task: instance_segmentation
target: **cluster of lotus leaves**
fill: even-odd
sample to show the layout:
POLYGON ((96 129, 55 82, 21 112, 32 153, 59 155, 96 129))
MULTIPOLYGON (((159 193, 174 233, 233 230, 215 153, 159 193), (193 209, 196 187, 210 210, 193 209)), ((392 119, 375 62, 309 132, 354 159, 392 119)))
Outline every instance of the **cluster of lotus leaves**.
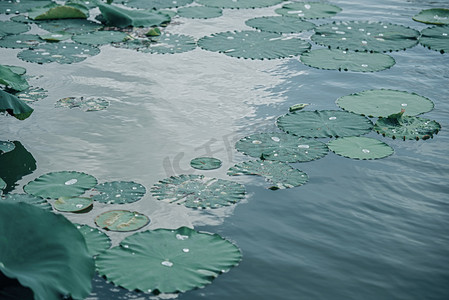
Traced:
POLYGON ((342 11, 342 9, 335 5, 326 3, 318 2, 292 2, 282 6, 282 8, 275 9, 275 12, 281 15, 300 18, 305 19, 316 19, 332 17, 338 13, 342 11))
POLYGON ((195 158, 190 161, 190 166, 195 169, 202 170, 211 170, 220 168, 222 164, 221 160, 211 157, 197 157, 199 158, 195 158))
POLYGON ((378 159, 386 157, 392 155, 394 151, 390 146, 383 142, 374 138, 364 137, 344 137, 335 139, 328 142, 328 146, 330 150, 339 155, 344 157, 363 160, 367 160, 378 159))
POLYGON ((436 26, 424 29, 421 32, 421 36, 419 39, 420 44, 428 48, 442 53, 449 52, 449 24, 444 26, 436 26))
POLYGON ((120 204, 131 203, 135 202, 139 200, 144 196, 146 192, 146 188, 142 185, 138 183, 130 181, 113 181, 99 184, 93 189, 99 193, 99 194, 92 196, 93 200, 103 203, 112 204, 120 204))

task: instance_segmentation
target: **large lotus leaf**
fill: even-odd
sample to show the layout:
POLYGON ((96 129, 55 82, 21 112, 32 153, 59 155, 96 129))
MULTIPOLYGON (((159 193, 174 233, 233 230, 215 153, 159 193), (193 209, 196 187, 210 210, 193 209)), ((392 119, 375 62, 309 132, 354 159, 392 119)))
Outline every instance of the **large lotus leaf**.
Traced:
POLYGON ((251 31, 236 31, 234 32, 223 32, 204 37, 198 41, 198 45, 205 50, 220 52, 232 57, 256 59, 272 59, 289 57, 299 55, 310 49, 311 45, 307 42, 295 37, 289 37, 275 33, 251 31))
POLYGON ((153 186, 151 190, 153 196, 159 200, 165 200, 172 203, 182 204, 190 208, 215 208, 232 205, 238 202, 245 197, 245 189, 243 185, 232 181, 213 178, 208 178, 201 175, 181 175, 179 176, 173 176, 160 181, 153 186))
POLYGON ((52 1, 42 0, 4 0, 0 1, 0 13, 13 14, 17 14, 26 12, 31 9, 37 7, 44 6, 52 3, 52 1))
POLYGON ((35 20, 42 20, 65 19, 87 19, 89 15, 89 11, 87 7, 79 4, 69 3, 64 4, 66 5, 58 5, 54 3, 43 7, 38 7, 31 10, 28 14, 28 18, 35 20))
POLYGON ((343 10, 339 7, 331 4, 326 3, 314 2, 293 2, 284 5, 283 7, 275 10, 276 13, 286 16, 297 17, 307 19, 315 19, 332 17, 343 10))
POLYGON ((74 41, 82 44, 95 45, 101 45, 108 44, 114 42, 120 42, 124 41, 128 34, 123 32, 117 31, 97 31, 95 32, 89 32, 84 34, 78 35, 74 35, 72 38, 74 41))
POLYGON ((185 227, 174 230, 166 229, 159 229, 137 233, 124 239, 119 246, 110 249, 97 257, 96 264, 99 274, 106 277, 110 281, 129 290, 138 290, 146 292, 158 292, 165 293, 184 292, 195 288, 199 288, 211 283, 213 279, 220 274, 229 270, 240 262, 242 255, 237 246, 218 235, 201 232, 185 227))
POLYGON ((21 100, 27 103, 38 101, 38 100, 46 98, 48 94, 48 91, 42 88, 36 87, 29 87, 29 88, 23 91, 16 93, 15 96, 19 98, 21 100))
POLYGON ((317 49, 303 54, 300 58, 301 62, 311 67, 321 69, 360 72, 372 72, 381 71, 392 67, 395 63, 394 58, 386 54, 377 53, 352 52, 335 49, 317 49))
POLYGON ((341 138, 338 138, 334 140, 331 140, 328 144, 329 149, 339 155, 350 158, 364 160, 378 159, 386 157, 391 155, 395 151, 390 146, 383 142, 379 140, 373 138, 363 137, 345 137, 341 138))
POLYGON ((174 8, 187 5, 193 2, 193 0, 127 0, 123 2, 123 4, 130 7, 142 9, 157 9, 174 8))
POLYGON ((222 16, 222 9, 216 7, 196 6, 192 6, 188 7, 178 8, 177 13, 180 17, 196 19, 205 19, 214 18, 222 16))
POLYGON ((199 157, 191 160, 190 163, 191 167, 195 169, 202 170, 211 170, 220 168, 222 164, 221 160, 217 159, 218 158, 206 157, 199 157))
POLYGON ((97 184, 97 180, 92 176, 85 173, 72 171, 61 171, 59 172, 52 172, 42 175, 24 186, 24 190, 26 193, 45 198, 50 198, 57 199, 61 197, 75 197, 83 194, 85 191, 90 189, 97 184))
POLYGON ((386 117, 399 111, 405 108, 405 115, 415 116, 432 110, 434 106, 433 102, 429 99, 414 93, 410 93, 403 91, 384 89, 378 90, 368 90, 353 94, 341 97, 335 103, 340 107, 348 111, 372 117, 386 117))
POLYGON ((92 198, 84 197, 60 197, 59 199, 54 202, 54 208, 59 211, 64 212, 77 212, 75 213, 85 212, 91 208, 92 208, 93 202, 92 198))
POLYGON ((11 35, 18 34, 26 32, 30 30, 30 26, 26 24, 22 23, 15 22, 9 21, 0 21, 0 37, 4 36, 5 35, 11 35))
POLYGON ((275 133, 264 133, 256 134, 240 139, 235 146, 237 150, 249 156, 266 160, 272 160, 284 162, 303 162, 315 160, 324 157, 328 152, 327 145, 317 140, 302 138, 281 132, 275 133))
POLYGON ((284 0, 196 0, 195 2, 206 6, 223 8, 234 9, 259 8, 273 6, 279 4, 284 0))
POLYGON ((449 24, 444 26, 437 26, 429 28, 422 30, 421 35, 419 39, 420 44, 433 50, 438 51, 442 53, 449 52, 449 24))
POLYGON ((296 18, 283 16, 270 16, 268 17, 260 17, 247 20, 245 24, 251 27, 258 29, 262 31, 278 33, 298 33, 304 31, 315 29, 315 25, 313 23, 296 18))
POLYGON ((109 101, 101 98, 91 97, 67 97, 58 100, 55 105, 55 107, 79 108, 82 110, 87 112, 92 111, 98 111, 106 109, 109 105, 109 101))
POLYGON ((9 152, 15 149, 15 144, 11 142, 7 141, 1 141, 0 139, 0 154, 9 152))
POLYGON ((109 238, 106 234, 99 230, 86 225, 75 224, 78 230, 81 232, 85 239, 86 244, 88 251, 91 256, 96 256, 103 252, 111 247, 111 242, 109 238))
POLYGON ((443 25, 449 25, 449 9, 441 8, 434 8, 430 9, 426 9, 421 11, 416 15, 413 18, 414 21, 420 22, 428 24, 443 25))
POLYGON ((1 39, 0 40, 0 47, 16 49, 31 48, 35 47, 44 42, 38 35, 32 34, 21 34, 17 35, 10 35, 6 36, 1 39))
POLYGON ((281 116, 277 120, 277 126, 282 130, 288 133, 303 137, 313 137, 317 138, 332 137, 357 136, 365 134, 372 130, 373 125, 369 119, 363 116, 349 112, 332 110, 322 110, 320 111, 298 111, 281 116))
POLYGON ((164 33, 159 36, 154 36, 150 38, 150 42, 144 42, 144 46, 137 49, 138 51, 143 52, 159 54, 171 54, 187 52, 195 49, 198 46, 193 37, 185 35, 164 33))
POLYGON ((33 113, 33 109, 24 102, 17 97, 11 94, 0 89, 0 112, 6 112, 18 119, 23 120, 29 117, 33 113))
POLYGON ((171 19, 168 15, 161 12, 149 10, 134 10, 124 9, 116 6, 104 4, 99 4, 99 8, 108 26, 114 26, 123 28, 129 26, 140 27, 146 27, 159 26, 162 24, 170 22, 171 19))
POLYGON ((81 34, 98 30, 102 28, 102 25, 94 22, 83 19, 64 19, 60 20, 53 20, 36 22, 38 26, 50 32, 63 32, 73 34, 81 34))
POLYGON ((312 37, 313 41, 318 44, 327 46, 330 48, 336 48, 346 50, 380 52, 404 50, 414 46, 418 43, 418 38, 420 34, 417 30, 403 26, 389 23, 364 21, 346 21, 342 22, 336 22, 319 26, 315 29, 315 33, 312 37))
POLYGON ((52 211, 52 206, 44 199, 43 198, 27 194, 12 194, 10 193, 5 196, 4 197, 3 201, 8 201, 13 203, 17 203, 21 202, 36 206, 40 208, 45 210, 52 211))
POLYGON ((393 114, 385 118, 379 118, 375 125, 373 129, 378 133, 383 135, 394 139, 399 138, 405 140, 410 140, 414 139, 419 140, 420 138, 424 140, 431 138, 433 138, 433 135, 438 133, 442 126, 438 122, 428 119, 411 116, 404 116, 402 110, 401 113, 393 114))
POLYGON ((304 185, 308 180, 307 174, 282 162, 262 160, 256 160, 254 161, 249 161, 237 164, 230 168, 229 169, 227 174, 231 176, 242 175, 256 175, 263 176, 275 185, 268 188, 273 190, 289 188, 304 185))
POLYGON ((104 229, 109 231, 128 232, 137 230, 142 228, 150 223, 150 219, 146 216, 140 213, 126 210, 111 210, 113 211, 108 211, 101 214, 96 217, 95 220, 96 225, 104 229))
POLYGON ((6 66, 0 65, 0 84, 3 84, 14 90, 18 91, 22 91, 28 88, 30 86, 29 85, 25 78, 24 78, 11 70, 11 68, 6 66))
POLYGON ((88 57, 96 55, 100 53, 100 51, 97 47, 75 43, 59 43, 55 44, 54 43, 48 44, 41 45, 33 49, 24 50, 18 53, 17 57, 25 61, 37 63, 39 64, 55 62, 62 64, 68 64, 73 63, 80 62, 84 60, 88 57))
POLYGON ((9 278, 17 279, 22 285, 29 288, 33 291, 35 300, 59 300, 63 297, 71 297, 75 299, 83 299, 89 295, 91 288, 91 281, 94 274, 94 262, 88 251, 83 237, 73 224, 64 217, 24 203, 16 203, 0 202, 0 271, 9 278))
POLYGON ((93 200, 98 201, 103 203, 114 204, 120 204, 131 203, 135 202, 139 200, 145 195, 146 191, 145 187, 141 184, 130 181, 113 181, 111 182, 106 182, 98 185, 94 188, 99 194, 93 196, 93 200))

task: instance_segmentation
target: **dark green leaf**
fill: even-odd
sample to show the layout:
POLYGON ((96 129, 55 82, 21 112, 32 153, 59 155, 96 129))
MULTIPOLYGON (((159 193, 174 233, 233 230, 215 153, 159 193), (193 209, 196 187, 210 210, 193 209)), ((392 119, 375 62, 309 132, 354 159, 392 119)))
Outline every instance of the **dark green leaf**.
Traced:
POLYGON ((4 91, 0 89, 0 112, 7 112, 11 115, 20 120, 23 120, 29 117, 33 113, 33 109, 26 104, 26 103, 15 96, 4 91))
POLYGON ((125 9, 112 5, 103 4, 99 4, 99 8, 103 16, 106 21, 107 25, 112 26, 120 27, 122 28, 130 26, 139 27, 145 27, 160 26, 161 24, 170 22, 171 18, 166 14, 160 12, 148 10, 133 10, 125 9))
POLYGON ((23 202, 40 208, 45 210, 52 211, 52 206, 44 199, 43 198, 27 194, 12 194, 10 193, 5 196, 4 197, 3 201, 6 201, 14 203, 23 202))
POLYGON ((16 91, 22 91, 28 88, 29 86, 28 82, 20 75, 14 72, 11 68, 6 66, 0 65, 0 84, 3 84, 12 89, 16 91))
POLYGON ((88 251, 91 256, 96 256, 103 252, 111 247, 111 242, 109 238, 106 234, 99 230, 86 225, 75 224, 78 230, 81 232, 85 239, 88 251))

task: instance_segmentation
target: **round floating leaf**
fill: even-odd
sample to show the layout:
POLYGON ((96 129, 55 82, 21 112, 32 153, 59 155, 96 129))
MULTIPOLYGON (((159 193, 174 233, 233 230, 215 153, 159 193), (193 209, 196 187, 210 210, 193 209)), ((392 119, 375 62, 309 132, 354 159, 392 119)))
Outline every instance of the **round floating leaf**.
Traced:
POLYGON ((187 7, 179 8, 177 12, 177 13, 180 17, 196 19, 205 19, 214 18, 222 16, 222 9, 216 7, 196 6, 189 6, 191 7, 187 7))
POLYGON ((97 31, 95 32, 89 32, 84 34, 78 35, 74 35, 72 38, 74 41, 82 44, 95 45, 101 45, 108 44, 114 42, 122 42, 129 35, 123 32, 117 31, 97 31))
POLYGON ((152 36, 150 42, 144 42, 144 46, 137 49, 138 51, 151 53, 162 54, 170 54, 187 52, 196 49, 197 45, 193 37, 185 35, 164 33, 158 36, 152 36))
POLYGON ((101 24, 83 19, 63 19, 61 20, 57 20, 43 21, 37 22, 38 26, 50 32, 63 32, 71 34, 81 34, 98 30, 103 27, 101 24))
POLYGON ((218 158, 206 157, 197 157, 199 158, 195 158, 190 161, 190 166, 195 169, 202 170, 211 170, 220 168, 222 164, 221 160, 217 159, 218 158))
POLYGON ((88 8, 82 5, 68 2, 66 5, 58 5, 55 3, 42 7, 37 7, 29 11, 28 16, 30 19, 37 20, 68 19, 85 19, 89 16, 89 12, 88 8))
POLYGON ((146 292, 158 292, 165 293, 184 292, 196 288, 202 287, 209 283, 220 274, 228 271, 239 263, 241 259, 241 253, 237 246, 218 235, 195 231, 186 227, 181 227, 176 230, 160 229, 138 233, 124 239, 118 247, 111 248, 97 258, 96 263, 99 274, 106 277, 110 281, 129 290, 138 290, 146 292))
POLYGON ((30 26, 26 24, 22 23, 15 22, 9 21, 0 21, 0 38, 1 36, 10 35, 14 35, 26 32, 30 30, 30 26))
POLYGON ((93 196, 93 200, 98 201, 103 203, 114 204, 118 204, 131 203, 135 202, 139 200, 145 195, 146 191, 145 187, 143 185, 130 181, 114 181, 112 182, 107 182, 97 185, 94 189, 100 193, 100 194, 93 196))
POLYGON ((341 97, 335 102, 338 106, 348 111, 372 117, 386 117, 399 111, 405 108, 405 115, 415 116, 432 110, 434 106, 433 102, 429 99, 414 93, 410 93, 403 91, 384 89, 378 90, 368 90, 346 96, 341 97))
POLYGON ((16 203, 0 202, 0 240, 2 247, 0 247, 0 271, 7 277, 18 280, 22 286, 30 288, 33 292, 34 299, 57 300, 64 298, 83 299, 89 296, 91 289, 91 281, 94 274, 94 261, 88 253, 83 237, 73 224, 64 217, 24 203, 16 203))
POLYGON ((193 0, 126 0, 123 4, 130 7, 142 9, 157 9, 174 8, 187 5, 193 2, 193 0))
POLYGON ((1 39, 0 40, 0 47, 7 48, 11 48, 15 49, 20 48, 24 49, 25 48, 31 48, 35 47, 44 42, 38 35, 30 34, 20 34, 18 35, 10 35, 6 36, 1 39))
POLYGON ((284 0, 196 0, 195 2, 206 6, 223 8, 234 9, 257 8, 267 7, 276 5, 282 2, 284 0))
POLYGON ((53 172, 45 174, 28 183, 28 184, 24 186, 24 190, 26 193, 45 198, 50 198, 57 199, 61 197, 75 197, 83 194, 85 191, 90 189, 97 184, 97 180, 92 176, 85 173, 72 171, 61 171, 59 172, 53 172))
POLYGON ((301 138, 281 132, 275 133, 266 133, 256 134, 240 139, 235 146, 237 150, 249 156, 266 160, 274 160, 284 162, 303 162, 315 160, 323 157, 329 152, 325 143, 312 139, 301 138))
POLYGON ((386 157, 391 155, 395 151, 390 146, 383 142, 373 138, 363 137, 343 137, 330 141, 328 144, 329 149, 339 155, 350 158, 357 159, 365 160, 378 159, 386 157))
POLYGON ((0 139, 0 154, 9 152, 15 149, 15 144, 11 142, 7 141, 1 141, 0 139))
POLYGON ((318 44, 327 46, 330 48, 336 48, 346 50, 380 52, 404 50, 414 46, 418 43, 419 31, 401 25, 379 22, 346 21, 344 22, 336 22, 319 26, 315 30, 316 33, 312 36, 312 40, 318 44))
POLYGON ((36 87, 29 87, 29 88, 23 91, 19 92, 15 94, 19 99, 27 103, 38 101, 38 100, 46 98, 48 94, 48 91, 42 88, 36 87))
POLYGON ((428 24, 443 25, 449 25, 449 9, 441 8, 434 8, 430 9, 427 9, 423 10, 412 18, 415 21, 420 22, 428 24))
POLYGON ((317 138, 332 137, 356 136, 365 134, 371 131, 373 125, 369 119, 363 116, 344 111, 326 110, 322 110, 320 111, 299 111, 287 114, 278 118, 277 121, 277 126, 285 132, 304 137, 313 137, 317 138))
POLYGON ((73 63, 80 62, 84 60, 88 57, 96 55, 100 53, 100 51, 97 47, 75 43, 59 43, 55 44, 54 43, 37 46, 33 49, 24 50, 18 53, 17 57, 25 61, 37 63, 41 64, 46 63, 56 62, 62 64, 68 64, 73 63))
POLYGON ((0 65, 0 84, 3 84, 9 87, 14 90, 18 91, 22 91, 28 88, 29 86, 28 82, 20 75, 19 75, 13 71, 10 67, 6 66, 0 65))
POLYGON ((246 21, 245 24, 249 26, 263 31, 277 33, 298 33, 304 31, 315 29, 315 25, 313 23, 305 21, 301 19, 291 17, 279 16, 270 16, 268 17, 260 17, 251 19, 246 21))
POLYGON ((52 3, 52 1, 34 0, 19 0, 21 1, 13 0, 4 0, 0 1, 0 13, 11 14, 17 14, 26 12, 31 9, 35 7, 43 6, 48 5, 52 3))
POLYGON ((107 25, 112 26, 123 28, 130 26, 139 27, 146 27, 159 26, 166 23, 170 22, 171 18, 166 14, 161 12, 150 10, 134 10, 124 9, 117 6, 104 4, 99 4, 98 6, 107 25))
POLYGON ((238 202, 245 197, 245 189, 243 185, 232 181, 213 178, 208 178, 201 175, 181 175, 179 176, 173 176, 160 181, 153 186, 151 190, 153 196, 159 200, 165 200, 172 203, 182 204, 190 208, 215 208, 232 205, 238 202))
POLYGON ((42 34, 38 36, 43 40, 50 42, 58 42, 66 40, 71 38, 72 36, 72 34, 64 32, 53 32, 55 33, 42 34))
POLYGON ((109 238, 106 234, 99 230, 86 225, 75 224, 77 228, 85 238, 86 244, 88 251, 91 256, 96 256, 100 254, 111 247, 111 242, 109 238))
POLYGON ((68 97, 60 99, 56 102, 55 107, 79 108, 84 111, 98 111, 106 109, 109 105, 109 103, 107 100, 99 98, 91 97, 86 98, 82 97, 68 97))
POLYGON ((4 197, 4 201, 7 201, 15 203, 23 202, 40 208, 45 210, 52 211, 52 206, 44 199, 43 198, 27 194, 12 194, 10 193, 5 196, 4 197))
POLYGON ((60 197, 59 199, 55 201, 54 206, 55 209, 62 212, 81 212, 88 209, 88 208, 92 207, 93 203, 93 202, 92 198, 80 197, 60 197))
POLYGON ((0 112, 6 112, 18 119, 23 120, 29 117, 33 113, 33 109, 24 102, 15 96, 11 94, 0 89, 0 112))
POLYGON ((310 44, 307 42, 295 37, 289 37, 274 33, 251 31, 237 31, 235 32, 224 32, 201 38, 198 42, 198 45, 205 50, 220 52, 232 57, 256 59, 271 59, 282 58, 299 55, 310 49, 310 44))
POLYGON ((272 190, 290 188, 303 185, 309 180, 307 174, 282 162, 274 161, 256 160, 254 161, 249 161, 237 164, 230 168, 227 174, 231 176, 242 175, 256 175, 263 176, 275 185, 268 188, 272 190))
POLYGON ((307 19, 315 19, 332 17, 343 10, 339 7, 331 4, 316 2, 293 2, 284 5, 283 7, 275 10, 276 13, 286 16, 302 18, 307 19))
POLYGON ((142 228, 150 223, 150 219, 146 216, 142 214, 137 212, 133 212, 125 210, 111 210, 113 211, 108 211, 101 214, 96 217, 95 220, 96 225, 106 230, 112 231, 125 232, 134 231, 142 228))
POLYGON ((437 26, 429 28, 422 30, 420 39, 419 40, 420 44, 433 50, 438 51, 442 53, 449 52, 449 24, 444 26, 437 26))
POLYGON ((18 16, 11 17, 10 20, 15 22, 27 24, 31 24, 35 22, 27 17, 28 16, 22 15, 16 15, 18 16))
POLYGON ((378 53, 349 52, 336 49, 317 49, 303 54, 300 58, 301 62, 311 67, 321 69, 360 72, 370 72, 381 71, 392 67, 395 63, 394 58, 386 54, 378 53))

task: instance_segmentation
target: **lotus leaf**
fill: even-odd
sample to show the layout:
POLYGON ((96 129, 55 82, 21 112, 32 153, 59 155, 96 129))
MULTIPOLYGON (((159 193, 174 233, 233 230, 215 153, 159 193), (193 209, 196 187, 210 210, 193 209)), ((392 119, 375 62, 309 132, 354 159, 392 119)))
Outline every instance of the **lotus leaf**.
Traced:
POLYGON ((150 219, 146 216, 142 214, 137 212, 133 212, 125 210, 111 210, 113 211, 108 211, 101 214, 96 217, 95 220, 96 225, 103 229, 111 231, 126 232, 134 231, 142 228, 150 223, 150 219))
POLYGON ((434 106, 433 102, 429 99, 414 93, 410 93, 403 91, 384 89, 378 90, 368 90, 346 96, 341 97, 335 102, 338 106, 348 111, 372 117, 386 117, 402 109, 405 109, 405 115, 415 116, 432 110, 434 106))
POLYGON ((52 206, 44 199, 43 198, 27 194, 12 194, 10 193, 5 196, 4 197, 3 201, 7 201, 15 203, 23 202, 24 203, 30 204, 45 210, 52 211, 52 206))
POLYGON ((237 31, 235 32, 223 32, 204 37, 198 41, 198 45, 205 50, 220 52, 232 57, 256 59, 272 59, 289 57, 299 55, 310 49, 311 45, 307 42, 295 37, 288 36, 284 36, 280 34, 266 32, 248 31, 237 31))
POLYGON ((89 15, 89 12, 88 8, 82 5, 68 2, 64 5, 59 5, 55 3, 50 4, 46 6, 41 7, 37 7, 31 10, 28 14, 28 18, 35 20, 41 20, 64 19, 87 19, 89 15))
POLYGON ((236 9, 259 8, 273 6, 279 4, 284 0, 196 0, 195 2, 206 6, 222 8, 236 9))
POLYGON ((75 224, 78 230, 81 232, 85 239, 86 244, 88 251, 91 256, 96 256, 100 254, 111 247, 111 242, 109 238, 106 234, 99 230, 86 225, 75 224))
POLYGON ((106 182, 98 185, 94 188, 100 194, 93 196, 93 200, 98 201, 103 203, 114 204, 120 204, 131 203, 135 202, 139 200, 145 195, 146 191, 145 187, 141 184, 130 181, 115 181, 111 182, 106 182))
POLYGON ((336 22, 319 26, 315 29, 315 33, 312 37, 313 41, 318 44, 327 46, 330 48, 336 48, 344 50, 364 51, 375 52, 382 52, 403 50, 415 46, 418 42, 418 38, 420 34, 418 31, 401 25, 380 22, 360 21, 346 21, 342 22, 336 22))
POLYGON ((217 159, 218 158, 206 157, 197 157, 199 158, 195 158, 190 161, 190 166, 195 169, 202 170, 211 170, 220 168, 222 164, 221 160, 217 159))
POLYGON ((44 34, 39 35, 40 38, 48 42, 58 42, 70 39, 72 36, 72 34, 64 32, 56 32, 52 33, 44 34))
POLYGON ((7 35, 11 35, 18 34, 26 32, 30 30, 30 26, 26 25, 28 24, 14 22, 10 21, 0 21, 0 37, 7 35))
POLYGON ((379 140, 373 138, 363 137, 345 137, 341 138, 338 138, 334 140, 331 140, 328 144, 329 149, 339 155, 349 158, 364 160, 380 159, 389 156, 393 154, 394 150, 390 146, 383 142, 379 140))
POLYGON ((145 43, 146 46, 138 48, 137 50, 142 52, 146 52, 160 54, 171 54, 187 52, 196 49, 197 45, 193 37, 185 35, 164 33, 159 36, 154 36, 150 38, 151 43, 145 43))
POLYGON ((244 175, 256 175, 263 176, 275 185, 268 188, 274 190, 281 189, 290 188, 303 185, 309 180, 307 174, 282 162, 277 161, 255 160, 241 163, 235 165, 229 169, 227 174, 231 176, 244 175))
POLYGON ((344 111, 328 110, 323 110, 319 111, 299 111, 287 114, 278 118, 277 121, 277 126, 282 130, 288 133, 303 137, 312 137, 319 138, 332 137, 357 136, 368 133, 372 129, 373 125, 369 119, 363 116, 344 111))
POLYGON ((0 271, 7 277, 18 280, 22 286, 30 288, 33 292, 35 300, 59 300, 64 297, 76 299, 83 299, 90 294, 92 278, 94 274, 94 262, 88 251, 83 237, 73 224, 64 217, 24 203, 16 203, 0 202, 0 271))
POLYGON ((21 59, 25 61, 37 63, 41 64, 46 63, 56 62, 62 64, 68 64, 73 63, 80 62, 84 60, 88 57, 96 55, 100 53, 100 51, 97 47, 75 43, 59 43, 55 44, 54 43, 37 46, 33 49, 29 49, 19 52, 17 56, 21 59))
POLYGON ((149 10, 134 10, 124 9, 116 6, 104 4, 99 4, 99 8, 105 20, 107 25, 114 26, 122 28, 130 26, 139 27, 146 27, 159 26, 162 24, 170 22, 171 18, 166 14, 160 12, 149 10))
POLYGON ((9 152, 15 149, 15 144, 11 142, 7 141, 1 141, 0 139, 0 154, 9 152))
POLYGON ((283 7, 275 10, 275 12, 281 15, 306 19, 315 19, 332 17, 343 10, 339 7, 331 4, 316 2, 294 2, 283 5, 283 7))
POLYGON ((83 19, 63 19, 59 20, 53 20, 36 22, 38 26, 50 32, 56 33, 63 32, 73 34, 82 34, 88 32, 96 31, 102 28, 102 25, 94 22, 83 19))
POLYGON ((443 25, 449 25, 449 9, 441 8, 434 8, 430 9, 426 9, 421 11, 416 15, 413 18, 414 21, 420 22, 428 24, 443 25))
POLYGON ((319 159, 325 156, 328 152, 327 146, 322 142, 312 139, 300 138, 296 136, 280 132, 275 133, 264 133, 256 134, 240 139, 235 146, 237 150, 249 156, 266 160, 272 160, 284 162, 304 162, 319 159))
POLYGON ((180 17, 196 19, 205 19, 214 18, 222 16, 222 9, 216 7, 196 6, 192 6, 188 7, 178 8, 177 13, 180 17))
POLYGON ((174 8, 187 5, 193 2, 193 0, 126 0, 123 4, 128 6, 130 7, 142 9, 157 9, 174 8))
POLYGON ((110 249, 97 257, 96 264, 99 274, 106 277, 110 281, 129 290, 138 290, 146 292, 165 293, 184 292, 196 288, 204 287, 220 274, 228 271, 239 263, 242 255, 238 247, 217 234, 202 233, 186 227, 182 227, 175 230, 165 229, 159 229, 137 233, 124 239, 119 246, 110 249))
POLYGON ((6 188, 7 185, 5 181, 1 178, 0 179, 0 189, 1 191, 6 188))
POLYGON ((0 89, 0 112, 7 112, 11 115, 20 120, 23 120, 29 117, 33 113, 33 109, 24 102, 15 96, 11 94, 0 89))
POLYGON ((6 66, 0 65, 0 84, 3 84, 14 90, 18 91, 22 91, 28 88, 29 86, 28 82, 20 75, 19 75, 11 70, 11 68, 6 66))
POLYGON ((93 206, 93 202, 92 198, 82 197, 60 197, 59 199, 54 202, 54 208, 59 211, 64 212, 80 212, 85 211, 93 206))
POLYGON ((92 97, 84 98, 86 97, 67 97, 61 99, 56 102, 55 107, 79 108, 84 111, 98 111, 106 109, 109 105, 108 101, 104 99, 92 97))
POLYGON ((0 2, 0 13, 13 14, 17 14, 26 12, 31 9, 36 7, 43 6, 47 5, 52 3, 52 1, 42 0, 3 0, 1 1, 0 2))
POLYGON ((315 25, 313 23, 296 18, 283 16, 271 16, 267 17, 261 17, 250 19, 245 22, 248 26, 258 29, 262 31, 278 33, 298 33, 314 29, 315 25))
POLYGON ((44 42, 38 35, 32 34, 21 34, 17 35, 10 35, 6 36, 1 39, 0 40, 0 47, 7 48, 17 49, 18 48, 31 48, 35 47, 44 42))
POLYGON ((348 52, 336 49, 317 49, 303 54, 300 58, 301 62, 311 67, 321 69, 360 72, 372 72, 381 71, 392 67, 395 63, 394 58, 386 54, 378 53, 348 52))
POLYGON ((57 199, 61 197, 74 197, 82 195, 87 190, 92 188, 97 184, 97 180, 92 176, 85 173, 72 171, 61 171, 59 172, 52 172, 42 175, 24 186, 24 190, 26 193, 45 198, 50 198, 57 199))
POLYGON ((32 102, 37 101, 41 99, 43 99, 47 97, 48 91, 42 88, 36 87, 31 87, 23 91, 19 92, 15 94, 19 99, 25 102, 32 102))
POLYGON ((18 66, 8 65, 4 65, 4 67, 6 67, 10 69, 10 70, 18 75, 24 75, 26 73, 26 69, 22 67, 18 66))
POLYGON ((296 104, 290 107, 289 108, 289 112, 291 112, 301 110, 310 104, 303 103, 299 103, 301 104, 296 104))
POLYGON ((419 40, 420 44, 433 50, 438 51, 442 53, 449 52, 449 24, 444 26, 437 26, 429 28, 422 30, 420 39, 419 40))
POLYGON ((35 22, 27 17, 28 16, 22 15, 18 15, 13 17, 12 18, 11 16, 10 21, 12 21, 20 23, 29 24, 33 23, 35 22))
POLYGON ((151 190, 154 197, 159 200, 165 200, 172 203, 182 204, 190 208, 215 208, 232 205, 238 202, 245 197, 245 189, 243 185, 232 181, 213 178, 208 178, 201 175, 181 175, 170 177, 160 181, 153 186, 151 190))
POLYGON ((423 118, 411 116, 403 116, 404 110, 402 110, 401 113, 393 114, 385 118, 379 118, 375 125, 373 129, 378 133, 391 138, 400 138, 404 140, 410 140, 414 139, 419 140, 420 138, 424 140, 431 138, 433 138, 433 135, 438 133, 441 128, 441 126, 438 122, 431 120, 423 118))
POLYGON ((95 32, 89 32, 84 34, 78 35, 74 35, 72 38, 74 41, 82 44, 95 45, 101 45, 108 44, 114 42, 120 42, 124 41, 128 34, 123 32, 117 31, 97 31, 95 32))

